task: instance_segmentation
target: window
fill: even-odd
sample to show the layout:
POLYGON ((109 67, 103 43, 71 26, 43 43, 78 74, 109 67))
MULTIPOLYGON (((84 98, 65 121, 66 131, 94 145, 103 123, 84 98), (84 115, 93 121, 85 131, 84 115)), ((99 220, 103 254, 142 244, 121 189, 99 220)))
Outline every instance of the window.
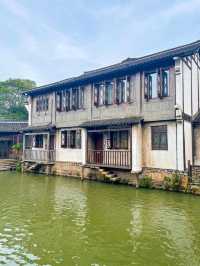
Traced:
POLYGON ((82 109, 84 106, 84 87, 75 87, 70 89, 70 88, 57 93, 56 98, 56 107, 57 111, 66 111, 82 109))
POLYGON ((110 134, 111 139, 111 143, 110 148, 113 149, 128 149, 128 130, 124 130, 122 131, 112 131, 110 134))
POLYGON ((48 97, 45 97, 44 104, 44 111, 48 111, 49 105, 49 101, 48 97))
POLYGON ((73 88, 72 91, 72 109, 75 110, 77 109, 78 96, 78 92, 77 88, 73 88))
POLYGON ((167 129, 167 125, 164 125, 160 126, 152 126, 151 129, 151 134, 152 146, 152 150, 168 150, 168 140, 167 129))
POLYGON ((49 98, 46 96, 39 96, 36 100, 36 112, 47 111, 48 111, 49 105, 49 98))
POLYGON ((121 78, 123 79, 117 79, 116 90, 116 103, 118 104, 122 103, 126 101, 125 99, 126 91, 125 92, 126 88, 126 78, 121 78))
POLYGON ((128 76, 123 78, 117 79, 116 84, 116 103, 118 104, 128 102, 132 101, 131 100, 131 78, 128 76))
POLYGON ((147 100, 149 99, 166 97, 169 96, 169 78, 170 74, 169 69, 161 69, 163 68, 159 69, 156 72, 148 73, 145 74, 144 86, 145 90, 145 97, 147 100))
POLYGON ((83 109, 84 107, 84 87, 80 87, 78 90, 78 102, 77 100, 78 104, 77 106, 78 108, 79 109, 83 109))
POLYGON ((25 135, 25 149, 31 149, 32 147, 32 135, 25 135))
POLYGON ((70 91, 71 90, 67 90, 65 93, 66 108, 65 111, 70 111, 71 105, 71 99, 70 94, 71 96, 70 91))
POLYGON ((104 105, 104 91, 105 87, 103 83, 101 84, 99 84, 99 103, 100 107, 102 105, 104 105))
POLYGON ((61 132, 61 147, 63 148, 80 149, 81 149, 81 130, 66 130, 61 132))
POLYGON ((56 95, 56 109, 57 111, 61 111, 62 96, 61 92, 57 92, 56 95))
POLYGON ((162 95, 163 97, 167 97, 169 94, 169 70, 163 70, 162 75, 162 95))
POLYGON ((157 74, 156 72, 154 73, 149 74, 147 75, 147 79, 148 85, 147 83, 149 95, 149 99, 157 98, 158 96, 157 91, 158 93, 157 88, 157 74))
POLYGON ((107 81, 105 84, 105 104, 108 105, 112 104, 113 102, 113 91, 114 83, 111 81, 107 81))
POLYGON ((41 134, 39 135, 37 135, 33 136, 33 147, 38 148, 43 148, 43 135, 41 134))

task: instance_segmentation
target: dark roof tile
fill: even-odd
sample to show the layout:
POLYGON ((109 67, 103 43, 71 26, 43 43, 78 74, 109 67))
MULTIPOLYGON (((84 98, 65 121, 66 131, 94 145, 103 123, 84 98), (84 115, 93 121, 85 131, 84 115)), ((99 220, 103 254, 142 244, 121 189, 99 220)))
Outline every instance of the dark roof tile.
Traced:
POLYGON ((21 131, 28 126, 28 122, 14 121, 0 121, 0 133, 5 133, 7 132, 12 133, 16 133, 21 131))

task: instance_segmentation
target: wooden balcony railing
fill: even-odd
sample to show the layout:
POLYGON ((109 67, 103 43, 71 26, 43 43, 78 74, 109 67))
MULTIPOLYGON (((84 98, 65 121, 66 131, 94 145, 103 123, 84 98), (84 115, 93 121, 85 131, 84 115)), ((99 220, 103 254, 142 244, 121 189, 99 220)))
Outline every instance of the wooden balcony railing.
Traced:
POLYGON ((43 162, 54 162, 55 160, 55 150, 50 150, 34 149, 36 150, 29 149, 25 149, 24 151, 23 160, 26 161, 43 162))
POLYGON ((118 168, 124 168, 131 169, 131 151, 127 150, 128 151, 122 150, 124 151, 118 150, 88 150, 87 153, 87 163, 89 164, 103 166, 118 168))

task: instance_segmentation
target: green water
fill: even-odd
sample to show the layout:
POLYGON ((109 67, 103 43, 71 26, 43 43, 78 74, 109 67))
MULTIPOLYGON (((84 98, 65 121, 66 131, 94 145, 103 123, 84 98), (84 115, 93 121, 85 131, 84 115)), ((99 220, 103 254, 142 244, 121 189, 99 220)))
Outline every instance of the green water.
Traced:
POLYGON ((120 266, 139 265, 143 266, 184 265, 193 266, 200 265, 200 198, 188 195, 158 191, 142 190, 136 190, 130 187, 110 185, 92 182, 80 182, 79 180, 62 177, 50 177, 38 175, 23 175, 14 173, 0 172, 0 265, 45 265, 84 266, 120 266))

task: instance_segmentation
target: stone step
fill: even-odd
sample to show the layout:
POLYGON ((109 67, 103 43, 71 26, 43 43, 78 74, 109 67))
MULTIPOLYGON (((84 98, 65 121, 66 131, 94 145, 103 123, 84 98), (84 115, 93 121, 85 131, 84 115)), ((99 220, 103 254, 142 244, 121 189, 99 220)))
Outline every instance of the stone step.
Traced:
POLYGON ((200 182, 192 182, 191 185, 197 186, 195 185, 200 186, 200 182))
POLYGON ((109 179, 112 181, 110 182, 119 182, 120 180, 120 178, 118 177, 113 177, 109 179))
POLYGON ((9 168, 5 167, 7 168, 0 168, 0 171, 4 171, 15 170, 15 168, 9 168))

